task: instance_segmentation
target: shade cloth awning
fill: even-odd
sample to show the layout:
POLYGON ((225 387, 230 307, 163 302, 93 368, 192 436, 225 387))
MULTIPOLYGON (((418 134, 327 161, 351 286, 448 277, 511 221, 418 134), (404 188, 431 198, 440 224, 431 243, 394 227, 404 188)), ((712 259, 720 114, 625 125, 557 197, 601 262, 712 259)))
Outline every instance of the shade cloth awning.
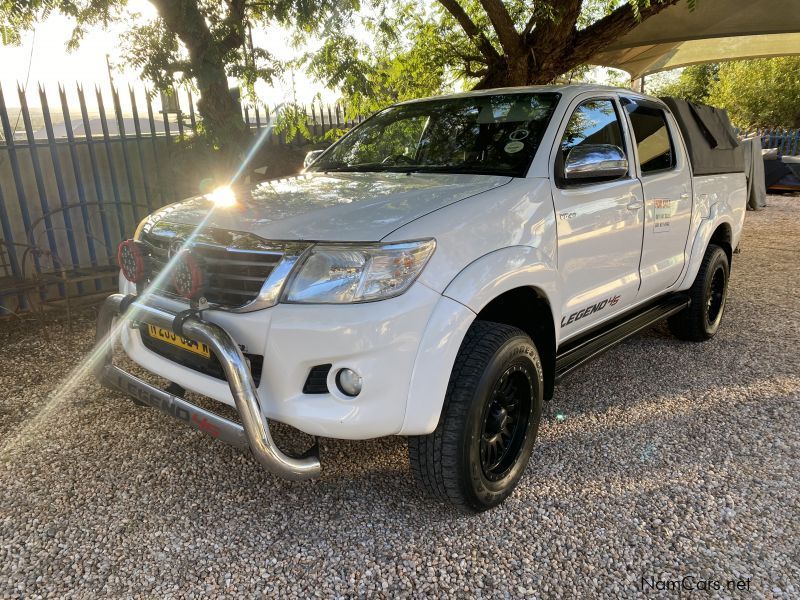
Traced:
POLYGON ((622 69, 629 72, 633 78, 656 72, 694 64, 753 58, 761 58, 800 54, 800 0, 697 0, 695 10, 690 10, 686 0, 681 1, 644 21, 593 57, 589 63, 622 69))

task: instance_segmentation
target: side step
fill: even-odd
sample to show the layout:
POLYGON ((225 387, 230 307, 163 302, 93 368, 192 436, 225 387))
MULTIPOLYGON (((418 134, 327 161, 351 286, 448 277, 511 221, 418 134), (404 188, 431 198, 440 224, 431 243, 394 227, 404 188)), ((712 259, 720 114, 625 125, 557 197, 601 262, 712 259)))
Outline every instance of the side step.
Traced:
POLYGON ((559 350, 556 356, 556 383, 577 368, 630 337, 652 325, 670 316, 679 312, 689 305, 690 301, 687 295, 681 294, 674 294, 648 305, 643 309, 622 317, 609 324, 565 344, 564 348, 559 350))

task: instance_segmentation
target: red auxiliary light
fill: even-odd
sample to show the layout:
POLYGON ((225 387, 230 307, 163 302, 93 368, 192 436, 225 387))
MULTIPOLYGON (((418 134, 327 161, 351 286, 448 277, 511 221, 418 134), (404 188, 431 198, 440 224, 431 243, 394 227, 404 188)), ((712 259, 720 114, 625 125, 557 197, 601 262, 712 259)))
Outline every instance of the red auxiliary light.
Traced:
POLYGON ((172 271, 172 284, 177 294, 188 299, 193 300, 197 299, 202 296, 205 280, 203 269, 198 259, 187 249, 183 249, 175 256, 172 271))
POLYGON ((133 283, 137 283, 143 279, 145 274, 145 256, 139 244, 132 239, 128 239, 119 244, 117 254, 117 261, 124 277, 129 281, 133 283))

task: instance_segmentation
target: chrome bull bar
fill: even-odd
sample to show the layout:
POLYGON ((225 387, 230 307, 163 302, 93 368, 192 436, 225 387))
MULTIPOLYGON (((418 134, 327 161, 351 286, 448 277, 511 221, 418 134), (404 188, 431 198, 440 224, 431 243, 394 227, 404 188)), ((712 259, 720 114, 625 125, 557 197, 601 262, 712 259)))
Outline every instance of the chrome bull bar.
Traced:
POLYGON ((274 442, 261 409, 256 387, 241 350, 228 333, 218 325, 190 316, 182 319, 181 334, 188 338, 206 344, 216 356, 222 366, 239 414, 242 420, 242 425, 193 404, 184 399, 156 387, 112 364, 114 340, 110 340, 114 319, 123 312, 132 322, 146 323, 172 331, 177 314, 148 304, 131 296, 112 294, 102 305, 98 318, 96 340, 101 355, 96 362, 95 375, 104 384, 119 390, 190 425, 234 446, 241 448, 249 447, 258 462, 270 472, 288 479, 303 480, 319 476, 320 463, 316 446, 303 457, 292 457, 283 453, 274 442))

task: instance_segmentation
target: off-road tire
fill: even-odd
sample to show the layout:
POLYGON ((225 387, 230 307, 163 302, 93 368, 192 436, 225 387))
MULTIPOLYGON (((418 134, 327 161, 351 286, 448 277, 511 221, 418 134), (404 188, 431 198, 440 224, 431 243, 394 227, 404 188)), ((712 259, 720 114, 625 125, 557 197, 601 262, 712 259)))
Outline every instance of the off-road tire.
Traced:
POLYGON ((676 337, 683 340, 699 342, 711 339, 718 331, 724 312, 726 301, 730 268, 728 256, 720 246, 710 244, 707 249, 695 280, 689 291, 690 305, 682 311, 668 319, 669 328, 676 337))
POLYGON ((439 422, 434 432, 428 435, 409 437, 408 442, 411 469, 416 483, 429 495, 443 499, 468 512, 478 512, 497 506, 510 495, 527 466, 538 431, 543 401, 543 375, 539 354, 530 337, 518 328, 486 321, 475 321, 469 329, 458 353, 450 378, 439 422), (490 449, 507 427, 512 427, 506 452, 490 449), (487 456, 497 457, 497 453, 504 457, 492 472, 487 456), (493 436, 486 430, 494 423, 499 433, 493 436), (520 398, 503 404, 503 398, 520 398), (517 458, 511 459, 511 450, 515 450, 517 458), (530 397, 526 406, 525 395, 530 397))

